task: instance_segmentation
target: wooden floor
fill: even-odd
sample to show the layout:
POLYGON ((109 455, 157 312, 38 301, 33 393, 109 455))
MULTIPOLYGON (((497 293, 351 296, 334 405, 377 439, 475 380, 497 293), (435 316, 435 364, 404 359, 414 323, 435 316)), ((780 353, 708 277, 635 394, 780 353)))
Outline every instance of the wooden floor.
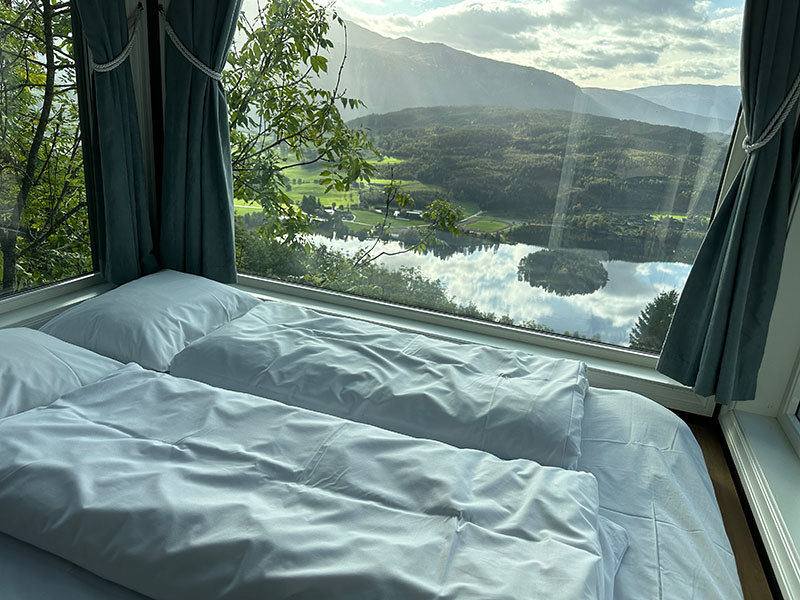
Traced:
POLYGON ((689 425, 700 445, 710 474, 722 515, 724 523, 736 560, 745 600, 777 600, 781 596, 774 596, 772 592, 746 517, 730 471, 723 446, 724 440, 717 426, 689 421, 689 425))

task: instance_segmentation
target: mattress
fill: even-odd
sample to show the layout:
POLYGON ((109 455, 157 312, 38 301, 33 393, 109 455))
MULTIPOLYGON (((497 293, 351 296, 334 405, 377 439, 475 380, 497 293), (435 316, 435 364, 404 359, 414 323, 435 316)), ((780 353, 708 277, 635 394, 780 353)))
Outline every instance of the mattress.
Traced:
POLYGON ((599 486, 601 513, 628 531, 630 543, 615 581, 615 598, 630 600, 644 598, 684 600, 733 599, 743 597, 734 559, 701 450, 688 426, 670 411, 646 398, 630 392, 590 388, 586 398, 579 468, 595 475, 599 486))

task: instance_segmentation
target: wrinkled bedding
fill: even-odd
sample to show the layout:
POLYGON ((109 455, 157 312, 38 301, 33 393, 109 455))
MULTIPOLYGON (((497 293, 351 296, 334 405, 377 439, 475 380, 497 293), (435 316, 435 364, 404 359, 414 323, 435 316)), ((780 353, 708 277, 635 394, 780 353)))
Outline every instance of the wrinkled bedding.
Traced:
POLYGON ((420 438, 433 439, 459 447, 484 450, 502 458, 527 458, 543 464, 575 469, 579 457, 584 398, 588 385, 583 362, 543 358, 532 354, 472 344, 460 344, 397 330, 364 321, 330 316, 287 303, 266 301, 187 347, 173 358, 169 368, 171 374, 362 422, 420 438))
MULTIPOLYGON (((714 600, 742 599, 734 562, 698 446, 683 422, 668 411, 643 397, 627 392, 590 388, 586 396, 580 469, 592 472, 597 478, 600 494, 600 514, 626 528, 630 542, 614 581, 614 599, 637 600, 643 598, 714 600)), ((66 561, 0 534, 0 597, 10 600, 28 600, 32 598, 57 598, 65 600, 104 600, 108 598, 142 598, 118 586, 111 594, 109 583, 66 561), (46 579, 36 575, 43 572, 47 573, 46 579)))
POLYGON ((546 467, 527 460, 501 460, 484 452, 457 449, 434 441, 418 440, 373 427, 144 370, 132 364, 96 383, 67 394, 49 405, 0 419, 0 532, 65 558, 97 575, 153 598, 252 598, 261 596, 303 598, 611 598, 610 584, 628 542, 624 530, 598 514, 597 482, 591 474, 546 467))

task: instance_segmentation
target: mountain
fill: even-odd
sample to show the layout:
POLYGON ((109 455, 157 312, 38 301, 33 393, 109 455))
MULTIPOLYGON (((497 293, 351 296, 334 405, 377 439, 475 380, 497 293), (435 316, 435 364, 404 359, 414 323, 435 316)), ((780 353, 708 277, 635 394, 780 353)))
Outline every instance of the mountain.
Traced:
MULTIPOLYGON (((347 61, 342 78, 342 88, 347 90, 348 95, 359 98, 367 104, 368 111, 360 111, 355 117, 368 113, 385 113, 412 107, 472 105, 496 105, 522 109, 533 108, 549 108, 570 109, 576 104, 585 105, 594 110, 602 110, 573 83, 552 73, 528 67, 483 58, 436 43, 420 43, 404 37, 393 39, 378 35, 353 23, 348 23, 347 61)), ((329 84, 341 57, 341 46, 334 52, 330 60, 329 84)))
POLYGON ((736 109, 726 113, 720 111, 720 115, 725 114, 725 118, 684 111, 657 101, 648 99, 635 93, 599 88, 582 88, 582 91, 590 97, 605 110, 605 115, 645 122, 653 124, 682 127, 700 132, 719 132, 728 133, 732 132, 736 113, 736 109))
MULTIPOLYGON (((727 132, 731 130, 733 117, 713 118, 658 105, 635 94, 597 88, 582 89, 569 80, 547 71, 481 57, 438 43, 421 43, 405 37, 394 39, 383 36, 352 23, 348 23, 347 57, 340 86, 350 96, 363 100, 368 108, 345 112, 348 119, 369 114, 381 114, 414 107, 495 105, 519 109, 559 109, 594 115, 688 128, 700 132, 727 132)), ((329 88, 333 86, 342 56, 343 44, 337 44, 331 53, 329 71, 321 82, 329 88)))
POLYGON ((626 92, 675 110, 715 119, 734 120, 738 109, 741 97, 739 86, 723 85, 718 86, 690 84, 678 84, 653 86, 633 89, 626 92))

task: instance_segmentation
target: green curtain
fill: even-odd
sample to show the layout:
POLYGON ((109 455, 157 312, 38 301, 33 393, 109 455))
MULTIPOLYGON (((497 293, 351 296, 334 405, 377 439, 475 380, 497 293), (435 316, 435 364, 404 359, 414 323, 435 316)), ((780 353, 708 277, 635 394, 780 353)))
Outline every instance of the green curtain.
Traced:
POLYGON ((160 256, 163 267, 205 276, 223 282, 235 282, 236 276, 233 218, 233 187, 226 97, 218 76, 227 58, 239 15, 241 0, 171 0, 165 19, 165 128, 163 187, 161 218, 160 256))
POLYGON ((793 109, 800 91, 800 4, 795 0, 748 0, 745 5, 741 57, 742 112, 747 134, 745 142, 746 159, 731 188, 722 200, 693 266, 680 299, 658 363, 659 371, 689 386, 702 396, 715 395, 719 404, 753 399, 781 270, 793 188, 793 143, 796 113, 793 109))
MULTIPOLYGON (((111 283, 122 283, 155 271, 159 267, 153 252, 151 218, 155 217, 145 178, 138 117, 130 64, 126 57, 129 43, 129 27, 124 2, 110 2, 106 0, 74 0, 82 25, 82 33, 91 52, 92 64, 89 115, 90 131, 83 133, 91 142, 84 145, 84 151, 93 153, 88 159, 93 163, 94 191, 92 216, 93 246, 101 275, 111 283)), ((137 23, 141 12, 139 8, 133 22, 137 23)))

